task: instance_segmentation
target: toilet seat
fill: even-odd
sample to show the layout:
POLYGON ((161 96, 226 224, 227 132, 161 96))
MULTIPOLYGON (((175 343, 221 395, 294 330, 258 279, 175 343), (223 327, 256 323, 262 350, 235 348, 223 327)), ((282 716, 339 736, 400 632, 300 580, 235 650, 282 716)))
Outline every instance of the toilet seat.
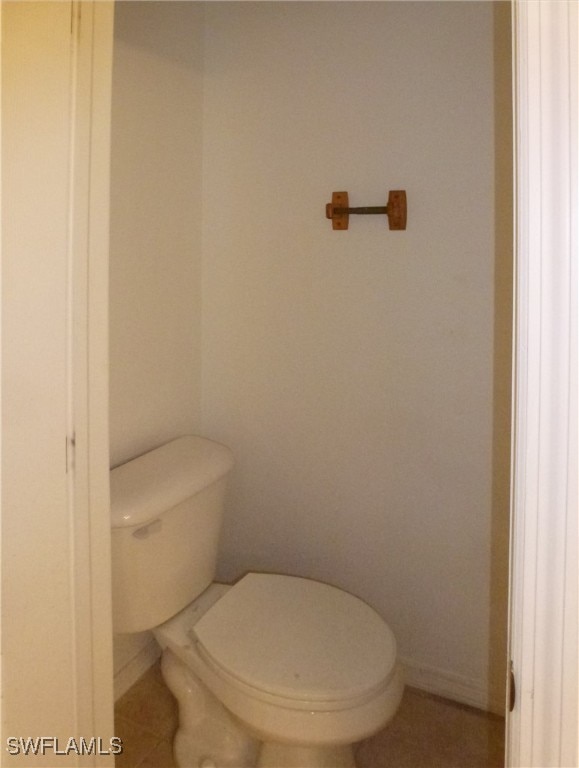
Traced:
POLYGON ((396 643, 391 630, 378 614, 360 599, 327 584, 292 576, 249 573, 224 594, 195 624, 191 631, 200 653, 216 673, 259 698, 283 700, 289 706, 300 707, 307 702, 311 708, 337 709, 349 707, 372 696, 389 684, 396 667, 396 643))

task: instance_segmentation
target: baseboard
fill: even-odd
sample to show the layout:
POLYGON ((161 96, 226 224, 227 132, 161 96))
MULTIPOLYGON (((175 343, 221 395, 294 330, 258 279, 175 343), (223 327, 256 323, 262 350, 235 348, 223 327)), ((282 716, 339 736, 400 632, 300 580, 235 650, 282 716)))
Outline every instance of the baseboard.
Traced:
MULTIPOLYGON (((504 701, 496 699, 490 696, 485 686, 475 680, 446 671, 420 664, 403 657, 401 661, 404 670, 405 682, 408 686, 483 710, 504 716, 504 701)), ((114 676, 114 693, 116 702, 157 660, 161 654, 161 649, 152 636, 150 641, 137 652, 114 676)))
POLYGON ((137 652, 135 656, 122 666, 114 675, 114 696, 116 701, 154 664, 161 654, 161 650, 159 646, 151 635, 151 640, 137 652))
POLYGON ((403 657, 401 661, 405 675, 405 681, 408 686, 464 704, 499 715, 504 716, 505 702, 491 696, 486 686, 478 681, 446 671, 420 664, 403 657))

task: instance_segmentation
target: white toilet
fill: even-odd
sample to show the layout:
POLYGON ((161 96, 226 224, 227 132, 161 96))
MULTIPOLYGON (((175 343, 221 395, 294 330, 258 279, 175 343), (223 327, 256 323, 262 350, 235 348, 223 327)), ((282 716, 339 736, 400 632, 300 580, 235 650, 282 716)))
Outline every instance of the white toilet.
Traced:
POLYGON ((179 727, 173 748, 180 768, 352 768, 355 764, 351 745, 381 729, 397 711, 403 687, 393 634, 381 617, 363 601, 337 588, 308 579, 282 575, 249 573, 232 586, 213 582, 226 478, 234 462, 229 448, 199 437, 186 435, 111 471, 113 594, 113 621, 115 633, 129 633, 152 629, 163 650, 162 667, 164 679, 179 702, 179 727))

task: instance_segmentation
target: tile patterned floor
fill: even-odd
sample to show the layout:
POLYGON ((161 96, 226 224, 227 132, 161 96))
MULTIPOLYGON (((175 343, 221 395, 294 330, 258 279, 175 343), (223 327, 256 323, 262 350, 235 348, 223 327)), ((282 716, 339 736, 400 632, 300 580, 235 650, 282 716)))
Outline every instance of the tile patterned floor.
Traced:
MULTIPOLYGON (((411 689, 406 689, 401 706, 395 718, 382 732, 357 746, 357 760, 359 768, 499 768, 504 765, 504 719, 411 689)), ((177 726, 177 712, 175 700, 163 682, 157 663, 120 699, 115 708, 116 722, 116 734, 123 740, 124 751, 116 760, 116 768, 176 768, 172 753, 172 738, 177 726)))

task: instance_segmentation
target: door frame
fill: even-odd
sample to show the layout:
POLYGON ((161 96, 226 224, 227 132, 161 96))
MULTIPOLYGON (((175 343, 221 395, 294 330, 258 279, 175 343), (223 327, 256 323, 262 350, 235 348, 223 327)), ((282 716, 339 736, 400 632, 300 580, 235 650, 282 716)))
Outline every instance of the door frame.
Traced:
MULTIPOLYGON (((72 433, 74 437, 74 465, 73 480, 75 553, 76 611, 78 719, 90 736, 113 736, 113 686, 110 503, 109 483, 108 374, 109 348, 108 321, 108 293, 111 111, 114 28, 114 0, 74 0, 73 33, 77 38, 73 98, 73 121, 71 223, 72 277, 71 296, 73 321, 69 330, 71 342, 72 433)), ((107 766, 114 764, 112 755, 94 755, 94 765, 107 766)))
POLYGON ((572 0, 514 0, 513 9, 515 88, 515 289, 510 610, 509 647, 513 672, 515 705, 507 720, 506 765, 524 768, 577 765, 577 135, 577 3, 572 0))

